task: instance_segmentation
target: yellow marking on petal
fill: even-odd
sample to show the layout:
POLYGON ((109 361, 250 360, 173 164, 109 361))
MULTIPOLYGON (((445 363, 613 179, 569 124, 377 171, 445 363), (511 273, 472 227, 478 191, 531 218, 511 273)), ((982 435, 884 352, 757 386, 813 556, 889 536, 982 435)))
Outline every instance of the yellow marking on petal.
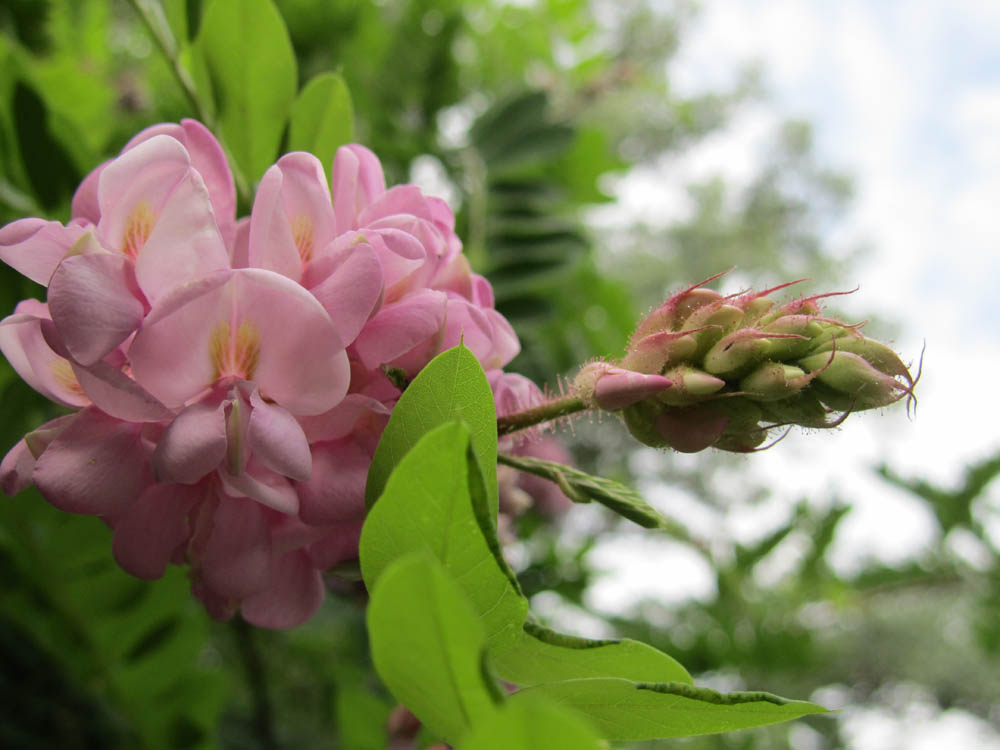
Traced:
POLYGON ((68 360, 61 358, 50 360, 48 367, 56 382, 65 390, 78 396, 85 395, 83 389, 78 381, 68 360))
POLYGON ((311 220, 306 214, 300 214, 291 221, 291 230, 296 247, 303 263, 307 263, 312 259, 315 249, 314 228, 311 220))
POLYGON ((128 257, 135 260, 151 234, 155 221, 155 217, 149 204, 144 201, 139 201, 132 210, 125 223, 122 240, 122 252, 128 257))
POLYGON ((218 324, 210 338, 210 355, 216 380, 232 376, 247 380, 252 379, 259 361, 260 347, 260 333, 251 322, 242 322, 233 336, 229 323, 223 321, 218 324))

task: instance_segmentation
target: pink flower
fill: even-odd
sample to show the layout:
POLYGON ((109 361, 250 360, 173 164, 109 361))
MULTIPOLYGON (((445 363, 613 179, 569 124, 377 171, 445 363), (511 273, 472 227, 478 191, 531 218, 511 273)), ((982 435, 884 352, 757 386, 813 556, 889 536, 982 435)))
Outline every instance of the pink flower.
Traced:
MULTIPOLYGON (((121 567, 140 578, 158 578, 169 564, 190 565, 193 592, 214 618, 241 615, 262 627, 290 628, 312 616, 324 598, 323 570, 356 557, 364 511, 364 485, 376 445, 400 392, 386 368, 399 368, 412 378, 437 353, 464 340, 486 368, 499 371, 520 349, 514 331, 494 308, 490 284, 467 266, 448 206, 409 184, 387 189, 377 157, 362 146, 341 147, 332 166, 332 194, 321 164, 308 153, 287 154, 264 174, 249 216, 236 221, 233 181, 218 142, 196 121, 150 127, 131 140, 120 155, 90 173, 73 198, 73 218, 67 225, 25 218, 0 229, 0 259, 48 288, 47 304, 26 299, 0 325, 0 348, 22 378, 47 398, 74 411, 33 431, 10 450, 0 466, 0 487, 10 495, 34 483, 49 502, 63 510, 100 516, 114 531, 113 552, 121 567)), ((497 396, 532 388, 503 373, 497 396)))

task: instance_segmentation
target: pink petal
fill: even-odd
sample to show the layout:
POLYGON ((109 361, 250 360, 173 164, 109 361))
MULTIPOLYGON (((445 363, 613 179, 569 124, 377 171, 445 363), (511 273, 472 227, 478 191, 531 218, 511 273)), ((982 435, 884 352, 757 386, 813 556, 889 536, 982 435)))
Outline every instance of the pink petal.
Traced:
POLYGON ((330 527, 324 538, 311 545, 308 549, 308 553, 315 566, 321 570, 325 570, 346 561, 358 559, 359 542, 363 521, 357 520, 334 525, 330 527))
POLYGON ((174 305, 174 294, 167 297, 165 314, 154 308, 128 351, 137 381, 168 406, 177 407, 214 385, 218 378, 230 375, 258 383, 263 397, 274 401, 295 414, 319 414, 331 408, 345 395, 350 376, 348 361, 334 325, 318 301, 301 286, 274 272, 250 268, 233 270, 225 283, 200 294, 193 293, 174 305), (213 361, 213 335, 217 343, 221 325, 232 334, 244 329, 246 340, 255 342, 252 372, 228 373, 218 371, 219 360, 213 361))
POLYGON ((152 455, 152 466, 156 481, 188 485, 197 482, 220 465, 227 452, 227 439, 225 415, 225 403, 206 403, 202 402, 187 407, 171 422, 152 455))
POLYGON ((330 190, 324 172, 323 166, 314 155, 304 152, 294 152, 282 156, 275 165, 283 172, 284 179, 281 194, 285 212, 294 225, 299 218, 307 219, 314 251, 318 251, 338 235, 330 190))
POLYGON ((493 348, 487 361, 483 362, 484 368, 499 368, 505 366, 520 352, 521 346, 516 333, 505 317, 495 310, 487 308, 482 311, 490 322, 493 330, 493 348))
MULTIPOLYGON (((195 553, 197 568, 205 584, 216 593, 231 599, 242 599, 255 593, 267 585, 271 566, 269 527, 265 508, 244 498, 233 498, 220 493, 215 509, 205 508, 205 512, 210 512, 210 529, 207 537, 198 544, 195 553)), ((199 526, 204 522, 199 519, 199 526)))
POLYGON ((220 468, 219 474, 228 493, 235 496, 243 496, 284 514, 293 515, 299 511, 299 499, 293 487, 286 478, 251 461, 244 472, 238 475, 231 474, 224 468, 220 468))
POLYGON ((289 629, 302 624, 316 613, 323 601, 325 590, 321 574, 311 563, 306 553, 302 551, 293 551, 282 556, 273 562, 269 580, 265 589, 244 599, 241 608, 242 615, 248 622, 259 627, 274 629, 289 629))
POLYGON ((113 350, 138 328, 142 322, 146 309, 141 293, 137 290, 131 262, 121 255, 105 253, 69 257, 59 266, 51 280, 48 298, 52 319, 67 349, 78 362, 84 365, 93 364, 113 350))
POLYGON ((46 287, 58 264, 64 259, 74 245, 85 233, 83 227, 76 225, 63 226, 57 222, 33 218, 26 218, 9 223, 0 230, 0 259, 25 276, 46 287))
POLYGON ((340 403, 331 410, 321 415, 302 417, 300 422, 309 442, 329 441, 344 437, 351 433, 359 421, 369 415, 386 418, 391 414, 391 408, 386 406, 380 400, 358 393, 347 394, 340 403))
POLYGON ((312 460, 308 443, 301 426, 289 412, 279 406, 266 403, 260 397, 259 392, 255 391, 249 396, 252 408, 249 421, 249 440, 252 453, 256 460, 268 468, 291 479, 303 480, 309 478, 312 468, 312 460))
POLYGON ((321 525, 363 518, 365 511, 365 485, 373 454, 362 449, 357 442, 348 438, 334 443, 323 443, 313 447, 313 470, 307 481, 297 483, 296 487, 300 500, 300 517, 306 524, 321 525))
POLYGON ((123 149, 123 153, 158 135, 169 135, 184 145, 190 156, 191 162, 203 179, 208 189, 216 219, 227 247, 232 247, 235 237, 236 192, 233 179, 223 149, 210 131, 197 121, 185 118, 180 125, 168 123, 151 126, 133 137, 123 149))
POLYGON ((284 175, 278 166, 274 165, 265 172, 258 186, 250 221, 248 248, 248 267, 269 269, 298 282, 301 278, 303 262, 296 245, 282 199, 282 186, 284 175))
POLYGON ((129 506, 115 524, 112 548, 116 561, 128 573, 147 580, 158 579, 164 574, 166 566, 174 557, 177 551, 185 545, 191 534, 188 515, 197 503, 204 499, 207 490, 202 486, 188 486, 172 484, 154 484, 129 506))
POLYGON ((121 369, 104 360, 100 360, 87 368, 72 361, 72 370, 84 393, 91 398, 95 405, 107 414, 126 421, 145 422, 161 421, 172 417, 173 413, 121 369))
POLYGON ((470 298, 471 301, 483 308, 495 308, 495 301, 492 287, 487 279, 478 274, 472 274, 472 292, 470 298))
POLYGON ((192 170, 188 152, 178 140, 166 135, 156 135, 125 152, 105 166, 99 177, 98 195, 101 217, 97 226, 99 239, 104 246, 122 252, 128 243, 128 221, 142 203, 154 218, 158 218, 170 195, 183 178, 192 170))
POLYGON ((16 308, 18 312, 0 321, 0 348, 14 369, 32 388, 53 401, 70 407, 82 407, 90 404, 90 400, 82 390, 69 361, 52 350, 42 334, 42 323, 48 316, 45 306, 32 300, 23 302, 16 308), (35 309, 38 314, 27 314, 30 309, 35 309))
POLYGON ((358 227, 357 218, 361 212, 379 196, 385 192, 385 180, 378 158, 368 149, 355 143, 338 148, 332 168, 333 202, 336 218, 337 232, 341 234, 347 231, 358 227))
POLYGON ((215 217, 226 247, 232 247, 236 234, 236 194, 234 181, 224 151, 212 133, 201 123, 191 119, 183 119, 181 123, 185 136, 183 141, 191 157, 192 163, 203 179, 209 193, 215 217))
POLYGON ((0 463, 0 488, 6 495, 13 497, 31 485, 33 472, 36 461, 23 438, 11 448, 0 463))
POLYGON ((432 220, 433 215, 422 192, 418 186, 410 184, 394 186, 382 194, 362 211, 358 217, 358 224, 362 227, 372 224, 380 219, 397 215, 408 215, 427 220, 432 220))
POLYGON ((135 261, 135 274, 140 286, 150 301, 154 301, 176 285, 203 277, 211 272, 229 268, 229 254, 215 220, 207 190, 201 178, 195 170, 188 170, 178 183, 161 210, 153 229, 135 261))
POLYGON ((40 457, 55 438, 76 419, 78 414, 74 413, 53 419, 28 433, 23 440, 31 453, 36 459, 40 457))
POLYGON ((449 296, 447 307, 447 315, 444 338, 441 345, 444 350, 462 343, 473 353, 480 362, 484 363, 484 369, 497 369, 500 365, 485 365, 494 347, 493 336, 493 327, 483 311, 463 298, 456 296, 449 296))
POLYGON ((537 406, 543 403, 544 397, 538 386, 528 378, 517 373, 506 373, 498 369, 486 371, 487 378, 493 392, 497 416, 505 416, 537 406))
POLYGON ((454 292, 469 300, 473 300, 473 276, 467 257, 461 254, 457 254, 447 264, 439 267, 435 274, 431 283, 432 288, 454 292))
POLYGON ((40 492, 52 505, 67 512, 111 516, 121 513, 150 483, 149 451, 141 438, 142 424, 117 420, 89 406, 77 414, 47 447, 38 459, 34 473, 34 481, 40 492))
POLYGON ((343 342, 350 343, 355 339, 364 325, 375 312, 382 299, 382 268, 371 247, 366 244, 359 244, 347 251, 323 258, 319 262, 329 270, 329 274, 309 289, 325 309, 336 326, 343 342))
POLYGON ((390 363, 438 334, 445 322, 448 299, 445 293, 431 290, 421 290, 405 297, 398 302, 386 306, 366 324, 353 345, 363 364, 369 369, 374 369, 385 363, 390 363))
POLYGON ((244 268, 249 267, 249 238, 251 217, 248 216, 236 221, 235 240, 233 245, 231 262, 232 268, 244 268))
POLYGON ((413 235, 401 229, 383 229, 366 231, 365 236, 370 242, 382 266, 387 300, 392 303, 410 292, 426 286, 431 274, 433 258, 429 257, 427 248, 413 235))
POLYGON ((110 161, 110 160, 103 163, 91 171, 84 179, 74 194, 71 207, 72 217, 83 219, 92 224, 97 224, 100 219, 100 207, 98 199, 98 189, 100 174, 110 161))

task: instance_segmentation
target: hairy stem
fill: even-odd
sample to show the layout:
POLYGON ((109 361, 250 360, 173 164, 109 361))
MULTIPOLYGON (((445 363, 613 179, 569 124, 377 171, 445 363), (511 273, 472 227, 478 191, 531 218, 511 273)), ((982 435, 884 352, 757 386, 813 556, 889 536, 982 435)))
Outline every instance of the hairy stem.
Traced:
POLYGON ((562 417, 583 411, 589 408, 583 400, 576 396, 568 396, 563 398, 548 402, 536 407, 498 418, 498 435, 502 436, 539 424, 555 420, 562 417))
POLYGON ((277 750, 278 746, 273 725, 272 711, 268 691, 267 680, 263 662, 256 644, 252 627, 243 618, 236 618, 233 623, 237 646, 244 666, 253 704, 253 725, 262 750, 277 750))

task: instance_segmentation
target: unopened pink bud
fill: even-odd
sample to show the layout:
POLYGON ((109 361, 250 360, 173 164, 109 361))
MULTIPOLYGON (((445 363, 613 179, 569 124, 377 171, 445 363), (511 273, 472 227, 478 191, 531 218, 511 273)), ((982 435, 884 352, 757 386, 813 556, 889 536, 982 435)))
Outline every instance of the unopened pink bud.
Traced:
POLYGON ((636 372, 604 362, 593 362, 583 368, 574 381, 573 389, 584 401, 606 410, 616 411, 656 395, 671 387, 674 383, 666 377, 636 372))
POLYGON ((607 370, 596 382, 593 397, 598 406, 603 409, 613 411, 619 410, 669 389, 673 384, 670 379, 659 375, 649 375, 613 367, 607 370))

